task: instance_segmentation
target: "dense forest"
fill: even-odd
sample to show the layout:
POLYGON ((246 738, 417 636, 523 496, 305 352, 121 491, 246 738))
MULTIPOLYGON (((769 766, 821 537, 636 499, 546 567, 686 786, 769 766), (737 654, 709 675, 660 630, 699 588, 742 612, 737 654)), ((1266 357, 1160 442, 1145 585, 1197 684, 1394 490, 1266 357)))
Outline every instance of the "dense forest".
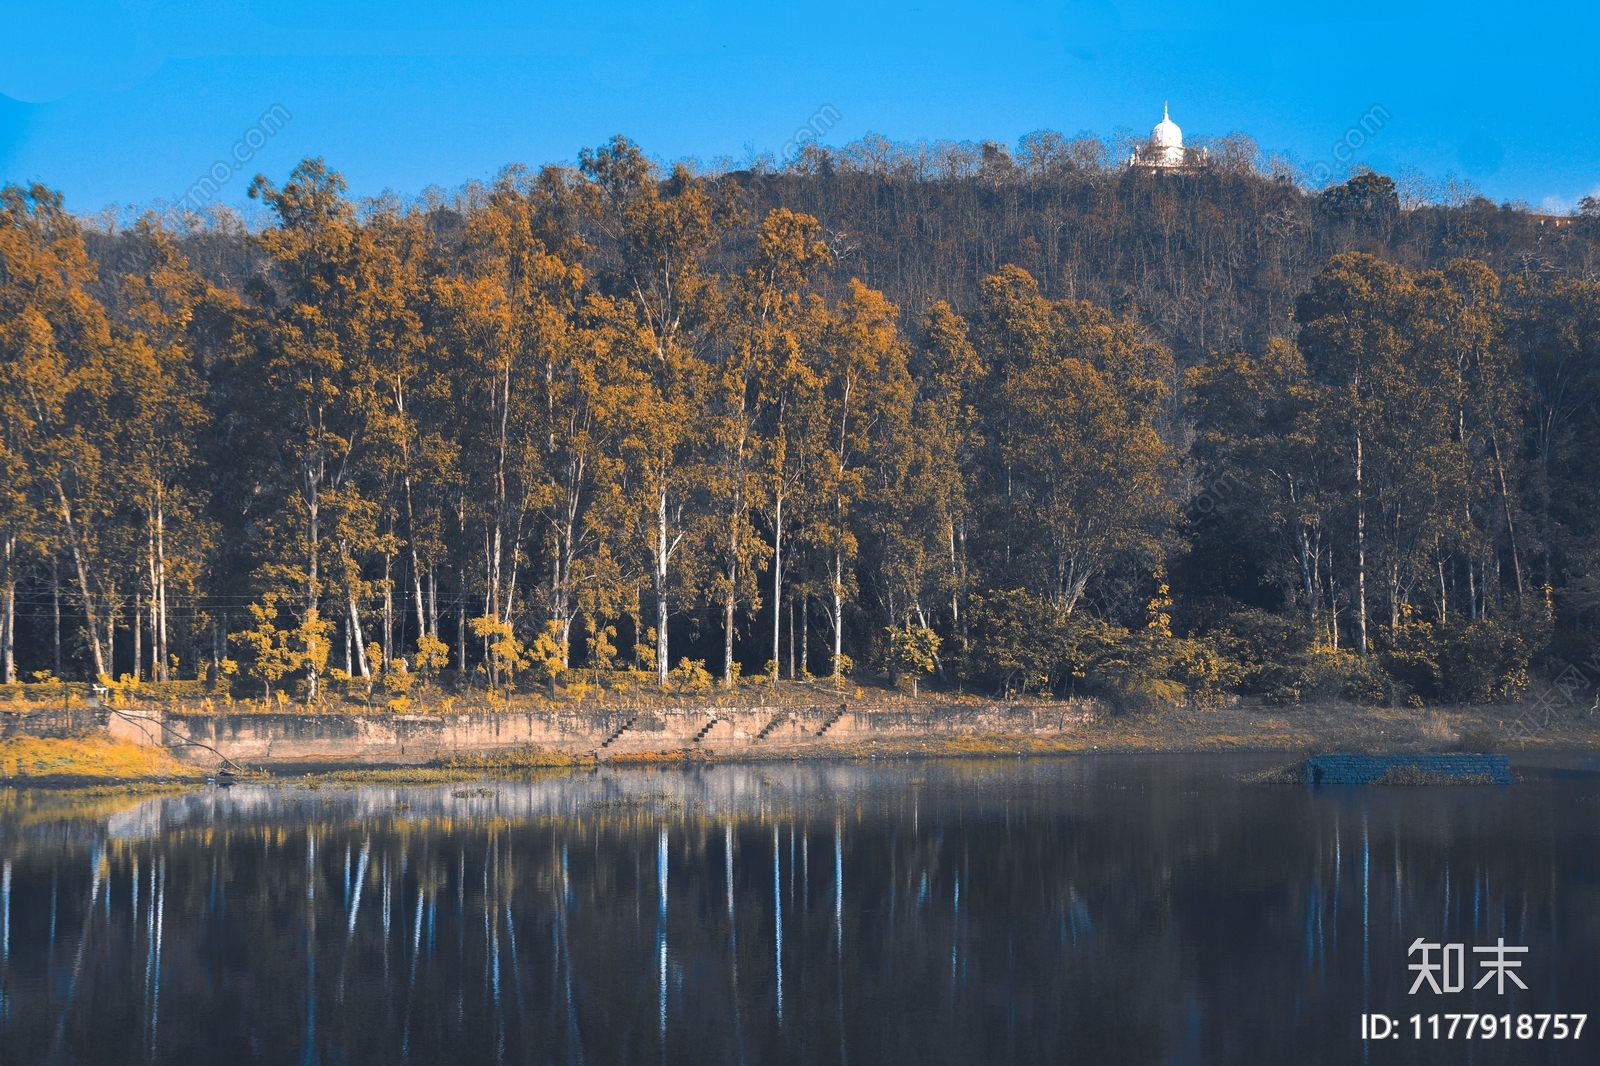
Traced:
POLYGON ((747 679, 850 675, 988 694, 1096 694, 1128 707, 1228 695, 1411 703, 1507 701, 1593 655, 1600 587, 1600 203, 1559 219, 1448 188, 1418 190, 1369 171, 1316 191, 1236 137, 1212 144, 1207 166, 1169 172, 1120 166, 1100 141, 1038 133, 1006 146, 859 144, 738 171, 654 163, 622 137, 581 154, 578 167, 508 168, 491 185, 355 202, 321 159, 250 187, 272 221, 249 227, 227 212, 81 220, 44 186, 0 190, 0 631, 2 680, 194 678, 314 702, 397 673, 504 691, 584 683, 699 688, 747 679))

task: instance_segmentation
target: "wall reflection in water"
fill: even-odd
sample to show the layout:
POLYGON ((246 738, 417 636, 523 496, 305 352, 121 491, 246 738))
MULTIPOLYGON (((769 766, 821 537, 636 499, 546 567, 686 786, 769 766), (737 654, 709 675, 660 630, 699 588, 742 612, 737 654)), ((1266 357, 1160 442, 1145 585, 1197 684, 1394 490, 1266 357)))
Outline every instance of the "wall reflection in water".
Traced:
MULTIPOLYGON (((0 1062, 225 1063, 1330 1062, 1360 1061, 1360 1013, 1586 1011, 1600 1006, 1590 960, 1600 943, 1595 868, 1600 782, 1572 769, 1505 789, 1300 790, 1239 784, 1247 760, 1173 757, 597 772, 537 780, 410 788, 251 785, 125 802, 0 791, 0 1062), (1525 993, 1468 992, 1427 1003, 1409 995, 1406 947, 1416 938, 1528 945, 1525 993)), ((1582 1061, 1587 1045, 1475 1042, 1473 1062, 1582 1061)), ((1410 1042, 1371 1060, 1460 1061, 1460 1046, 1410 1042)))

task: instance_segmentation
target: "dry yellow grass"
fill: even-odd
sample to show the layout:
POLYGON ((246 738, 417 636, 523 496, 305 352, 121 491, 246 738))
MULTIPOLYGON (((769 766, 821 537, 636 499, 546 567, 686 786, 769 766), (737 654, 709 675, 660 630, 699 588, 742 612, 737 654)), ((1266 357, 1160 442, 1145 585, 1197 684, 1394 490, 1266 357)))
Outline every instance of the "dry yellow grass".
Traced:
POLYGON ((66 739, 16 737, 0 742, 0 781, 45 777, 62 777, 122 780, 177 777, 192 778, 202 775, 204 771, 176 762, 164 749, 139 746, 102 735, 91 735, 66 739))
POLYGON ((1047 754, 1079 752, 1091 746, 1084 737, 1075 735, 1041 736, 997 734, 974 734, 936 738, 933 742, 935 751, 951 755, 990 755, 1047 754))
POLYGON ((712 756, 709 752, 684 749, 638 752, 623 752, 608 756, 603 760, 607 765, 626 766, 641 766, 711 761, 712 756))

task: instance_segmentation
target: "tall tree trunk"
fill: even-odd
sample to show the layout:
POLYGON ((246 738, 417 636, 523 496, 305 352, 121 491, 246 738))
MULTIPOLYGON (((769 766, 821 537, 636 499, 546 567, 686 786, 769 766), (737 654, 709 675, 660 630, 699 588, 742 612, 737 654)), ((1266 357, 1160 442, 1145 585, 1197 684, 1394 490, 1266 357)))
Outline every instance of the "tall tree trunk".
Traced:
POLYGON ((1440 596, 1438 620, 1441 625, 1447 624, 1448 620, 1448 586, 1447 588, 1443 553, 1436 550, 1436 559, 1440 588, 1440 596))
POLYGON ((519 576, 520 558, 517 547, 521 539, 521 525, 519 520, 517 531, 511 542, 511 564, 509 577, 505 580, 503 603, 500 621, 507 625, 511 625, 514 612, 515 595, 519 576))
MULTIPOLYGON (((966 527, 964 519, 957 527, 957 532, 960 566, 958 592, 968 587, 970 570, 969 558, 966 554, 966 527)), ((962 650, 964 654, 970 649, 969 626, 969 614, 963 610, 960 615, 958 629, 962 650)))
POLYGON ((136 590, 134 600, 134 678, 138 680, 142 678, 144 668, 141 635, 148 623, 150 638, 150 679, 152 683, 159 681, 159 643, 156 636, 157 628, 157 618, 156 595, 157 579, 155 555, 155 538, 154 507, 151 508, 152 519, 148 526, 146 567, 152 593, 150 598, 148 619, 144 614, 143 607, 142 590, 136 590))
MULTIPOLYGON (((952 583, 952 589, 950 602, 951 612, 951 629, 959 638, 963 636, 963 616, 960 607, 960 591, 963 586, 960 558, 958 553, 956 523, 952 515, 947 522, 948 543, 952 583)), ((967 650, 963 639, 963 651, 967 650)))
POLYGON ((664 688, 667 682, 669 646, 667 629, 669 612, 666 587, 668 574, 668 496, 663 490, 658 497, 658 538, 654 578, 657 616, 657 671, 659 684, 664 688))
POLYGON ((319 591, 319 542, 320 536, 319 507, 313 494, 313 499, 308 506, 307 533, 308 541, 307 549, 308 569, 308 577, 306 589, 306 603, 308 609, 313 609, 317 606, 319 591))
POLYGON ((428 617, 426 630, 434 639, 438 639, 437 581, 435 568, 431 562, 428 568, 428 617))
POLYGON ((465 568, 461 566, 458 570, 458 587, 456 617, 457 639, 457 668, 462 677, 466 678, 466 627, 465 610, 467 590, 465 583, 465 568))
POLYGON ((370 680, 371 672, 366 652, 363 634, 359 619, 359 614, 355 597, 351 594, 348 598, 348 621, 356 652, 356 661, 360 676, 364 679, 370 680))
POLYGON ((734 634, 734 618, 736 602, 737 557, 736 552, 737 537, 734 533, 730 538, 732 545, 731 549, 734 553, 729 569, 730 586, 724 609, 724 626, 725 630, 723 676, 725 687, 730 688, 734 687, 733 666, 734 634))
POLYGON ((0 683, 15 684, 17 680, 14 655, 15 637, 15 610, 16 584, 13 572, 13 562, 15 554, 15 538, 7 538, 4 544, 4 584, 0 588, 3 604, 0 608, 0 683))
MULTIPOLYGON (((774 552, 772 573, 773 581, 773 596, 772 600, 774 613, 773 644, 773 663, 780 661, 781 638, 783 561, 782 546, 782 528, 783 495, 779 494, 775 499, 774 520, 774 552)), ((794 678, 793 627, 793 605, 792 598, 790 603, 791 623, 791 635, 789 660, 791 681, 794 678)))
POLYGON ((52 578, 53 617, 54 621, 53 632, 53 646, 54 650, 53 663, 53 677, 62 678, 61 612, 60 595, 59 560, 53 555, 51 565, 52 578))
MULTIPOLYGON (((408 472, 404 478, 408 533, 408 548, 410 553, 418 630, 418 635, 430 632, 424 614, 424 604, 422 576, 417 549, 417 539, 413 507, 411 479, 408 472)), ((429 571, 431 577, 432 568, 430 564, 429 571)), ((410 462, 407 454, 406 461, 410 462)))
POLYGON ((411 553, 411 564, 413 580, 413 586, 412 593, 415 598, 415 610, 418 638, 429 632, 425 611, 424 585, 417 554, 413 549, 411 553))
MULTIPOLYGON (((319 489, 323 472, 319 467, 306 478, 308 554, 308 570, 306 592, 306 620, 314 620, 317 616, 320 593, 320 516, 319 489)), ((315 664, 308 659, 306 667, 306 696, 308 705, 315 703, 318 698, 318 679, 315 664)))
POLYGON ((1355 478, 1357 487, 1358 577, 1358 641, 1359 653, 1365 656, 1368 652, 1368 636, 1366 591, 1365 536, 1366 513, 1363 486, 1362 451, 1361 435, 1358 431, 1355 438, 1356 452, 1355 478))
POLYGON ((1313 632, 1315 628, 1315 602, 1318 597, 1313 584, 1312 563, 1310 556, 1310 534, 1303 524, 1296 527, 1299 546, 1298 561, 1301 572, 1303 593, 1309 622, 1313 632))
POLYGON ((1315 552, 1312 559, 1312 579, 1313 601, 1310 611, 1310 622, 1313 641, 1318 640, 1318 613, 1321 601, 1321 592, 1322 586, 1320 568, 1321 551, 1320 546, 1320 530, 1317 536, 1315 552))
POLYGON ((500 522, 496 521, 489 536, 486 540, 485 553, 485 567, 486 579, 484 616, 499 618, 500 597, 499 592, 501 542, 502 536, 500 522))
POLYGON ((840 665, 842 654, 842 553, 836 551, 833 590, 833 658, 831 676, 836 678, 841 676, 840 665))
POLYGON ((1388 588, 1387 592, 1390 611, 1390 628, 1397 627, 1401 622, 1399 579, 1399 567, 1397 562, 1391 562, 1387 578, 1388 588))
POLYGON ((385 552, 384 559, 384 599, 382 645, 383 660, 380 666, 380 672, 387 674, 394 659, 393 648, 393 625, 394 619, 392 569, 393 555, 385 552))
POLYGON ((80 544, 71 508, 61 484, 57 482, 56 486, 62 517, 82 596, 94 665, 95 675, 107 675, 108 666, 104 638, 89 579, 87 562, 80 544))
POLYGON ((142 633, 144 625, 142 591, 136 589, 133 602, 131 631, 133 646, 133 664, 132 677, 136 682, 142 680, 143 667, 142 658, 143 653, 142 644, 142 633))
POLYGON ((155 580, 153 584, 153 606, 156 623, 155 630, 152 635, 153 653, 159 662, 158 672, 152 671, 152 680, 170 681, 170 656, 168 644, 167 599, 164 545, 164 506, 158 493, 155 514, 155 580))
POLYGON ((15 608, 16 586, 14 567, 16 552, 16 537, 8 537, 4 542, 4 567, 0 577, 4 584, 0 586, 0 594, 3 598, 3 605, 0 609, 0 683, 13 684, 17 681, 14 656, 15 634, 15 608))
POLYGON ((1496 433, 1491 432, 1490 437, 1499 485, 1499 491, 1502 501, 1512 555, 1519 607, 1524 597, 1524 590, 1520 558, 1507 486, 1496 433))
POLYGON ((1337 651, 1339 647, 1339 637, 1337 600, 1335 576, 1335 566, 1332 548, 1330 546, 1327 579, 1329 610, 1329 623, 1330 645, 1332 650, 1337 651))

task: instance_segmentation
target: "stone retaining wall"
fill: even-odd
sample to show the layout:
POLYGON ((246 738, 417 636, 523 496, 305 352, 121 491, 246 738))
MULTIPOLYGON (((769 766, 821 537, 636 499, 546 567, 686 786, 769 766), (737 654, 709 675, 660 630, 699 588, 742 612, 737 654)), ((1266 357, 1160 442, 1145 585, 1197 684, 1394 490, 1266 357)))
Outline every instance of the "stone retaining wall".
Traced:
POLYGON ((446 715, 261 713, 257 714, 211 714, 106 710, 106 727, 115 736, 141 744, 168 746, 178 758, 213 766, 220 756, 246 764, 316 760, 385 763, 421 762, 442 755, 534 746, 561 753, 610 755, 699 749, 720 754, 773 752, 854 744, 872 740, 984 734, 1059 735, 1089 721, 1090 711, 1081 703, 939 707, 917 710, 821 705, 801 710, 766 707, 700 709, 473 712, 446 715))
POLYGON ((45 708, 24 714, 12 712, 0 713, 0 739, 15 735, 49 738, 63 738, 108 728, 108 714, 104 709, 95 707, 68 710, 45 708))

